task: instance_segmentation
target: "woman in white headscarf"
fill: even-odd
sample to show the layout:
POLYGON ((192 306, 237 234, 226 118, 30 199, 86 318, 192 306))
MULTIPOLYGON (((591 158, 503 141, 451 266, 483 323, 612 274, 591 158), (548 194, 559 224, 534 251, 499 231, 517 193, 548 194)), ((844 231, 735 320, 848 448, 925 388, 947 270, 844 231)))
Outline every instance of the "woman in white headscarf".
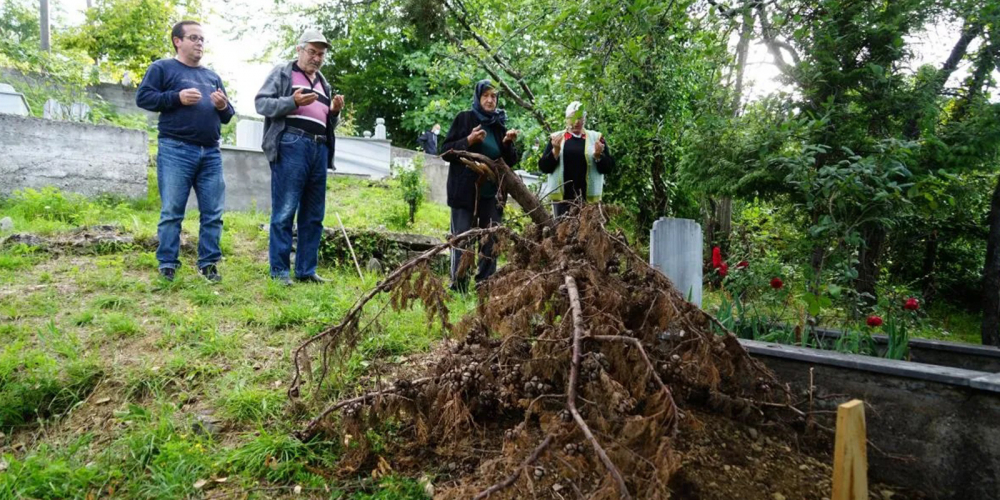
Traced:
POLYGON ((562 216, 568 212, 573 202, 600 202, 603 192, 604 176, 610 174, 615 164, 605 139, 601 133, 585 129, 586 113, 579 101, 574 101, 567 106, 565 115, 566 119, 566 129, 551 135, 550 140, 543 155, 539 160, 539 168, 548 175, 546 192, 553 203, 553 212, 556 217, 562 216))

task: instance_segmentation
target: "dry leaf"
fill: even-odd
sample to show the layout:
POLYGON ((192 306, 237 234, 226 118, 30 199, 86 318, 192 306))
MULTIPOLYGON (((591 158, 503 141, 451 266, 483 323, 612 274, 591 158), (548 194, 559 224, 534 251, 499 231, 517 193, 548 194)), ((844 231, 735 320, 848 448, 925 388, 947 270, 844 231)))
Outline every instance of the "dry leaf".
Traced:
POLYGON ((383 475, 387 475, 393 471, 389 463, 385 459, 385 458, 379 455, 378 464, 378 469, 383 475))
POLYGON ((208 481, 204 479, 199 479, 201 480, 196 481, 193 486, 195 489, 199 489, 203 488, 208 481))
POLYGON ((418 483, 423 487, 425 494, 428 498, 433 498, 434 496, 435 489, 429 477, 423 474, 420 478, 418 483))
POLYGON ((94 403, 94 404, 99 405, 107 403, 111 401, 111 397, 104 397, 97 399, 94 403))
POLYGON ((301 494, 302 492, 302 486, 300 485, 296 485, 293 490, 295 494, 301 494))
POLYGON ((228 477, 223 477, 219 478, 215 478, 214 477, 213 482, 218 483, 224 483, 228 481, 228 477))

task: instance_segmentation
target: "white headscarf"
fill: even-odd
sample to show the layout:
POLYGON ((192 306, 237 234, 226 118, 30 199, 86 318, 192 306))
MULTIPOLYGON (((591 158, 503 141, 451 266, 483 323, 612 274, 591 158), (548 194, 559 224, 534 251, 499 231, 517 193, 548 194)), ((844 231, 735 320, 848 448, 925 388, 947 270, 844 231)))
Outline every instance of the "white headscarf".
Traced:
MULTIPOLYGON (((582 105, 581 101, 572 101, 567 107, 565 113, 566 119, 575 118, 582 105)), ((584 111, 583 116, 584 120, 586 117, 586 111, 584 111)))

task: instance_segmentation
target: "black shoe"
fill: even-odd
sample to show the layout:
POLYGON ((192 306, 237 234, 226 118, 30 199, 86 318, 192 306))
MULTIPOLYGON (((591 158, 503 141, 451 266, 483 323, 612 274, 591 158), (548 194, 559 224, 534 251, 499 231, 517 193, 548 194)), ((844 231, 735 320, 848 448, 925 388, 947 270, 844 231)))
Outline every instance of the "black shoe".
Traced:
POLYGON ((221 275, 218 272, 216 265, 212 264, 209 264, 199 270, 200 274, 207 280, 211 282, 217 283, 222 281, 221 275))
POLYGON ((296 281, 320 284, 327 283, 330 281, 315 274, 311 275, 305 276, 300 277, 296 275, 296 281))
POLYGON ((172 268, 160 268, 159 271, 160 276, 165 280, 169 282, 173 282, 175 278, 176 270, 172 268))
POLYGON ((293 284, 292 280, 287 276, 273 276, 272 279, 273 280, 284 286, 292 286, 293 284))

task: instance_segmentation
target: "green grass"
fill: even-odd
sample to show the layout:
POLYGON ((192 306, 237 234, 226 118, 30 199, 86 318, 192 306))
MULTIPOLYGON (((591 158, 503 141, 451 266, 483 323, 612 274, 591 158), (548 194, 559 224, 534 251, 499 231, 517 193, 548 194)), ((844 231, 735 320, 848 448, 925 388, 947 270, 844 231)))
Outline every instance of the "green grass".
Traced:
POLYGON ((103 371, 94 359, 79 357, 73 348, 71 339, 49 337, 49 348, 33 347, 23 340, 6 344, 0 354, 0 402, 0 429, 5 429, 9 432, 11 428, 22 427, 35 421, 64 413, 87 396, 97 383, 103 371))
POLYGON ((442 236, 448 232, 450 225, 450 213, 447 207, 425 201, 417 211, 414 225, 408 225, 408 206, 403 200, 395 180, 390 179, 380 182, 341 177, 332 177, 328 182, 327 216, 323 224, 327 227, 338 228, 336 214, 339 214, 345 226, 351 228, 377 229, 381 226, 393 231, 405 231, 442 236))
MULTIPOLYGON (((316 471, 332 474, 341 451, 337 443, 302 443, 290 436, 318 409, 289 411, 286 394, 292 349, 304 339, 338 320, 381 276, 358 277, 354 268, 338 268, 321 261, 319 273, 332 280, 328 285, 283 287, 268 279, 266 212, 226 213, 223 239, 222 284, 208 284, 194 273, 195 253, 183 250, 177 280, 171 284, 157 279, 155 253, 147 248, 117 246, 79 254, 48 253, 22 244, 0 248, 0 387, 0 444, 7 470, 0 474, 0 498, 191 498, 206 494, 193 487, 199 481, 228 476, 225 487, 254 497, 256 486, 300 486, 333 498, 424 498, 415 481, 399 475, 353 483, 345 495, 316 471), (194 431, 192 420, 204 412, 222 421, 220 433, 209 436, 194 431), (79 422, 101 421, 102 426, 73 427, 79 416, 79 422), (13 452, 9 443, 29 443, 13 452)), ((158 211, 154 188, 149 200, 90 200, 47 190, 0 200, 0 212, 14 220, 16 231, 54 236, 84 225, 113 224, 141 239, 155 236, 158 211)), ((406 207, 391 186, 369 187, 366 180, 332 178, 326 226, 339 227, 334 212, 339 212, 348 229, 381 228, 442 236, 448 229, 448 208, 425 203, 412 227, 405 225, 406 207)), ((422 309, 398 312, 387 307, 345 367, 331 372, 329 390, 351 389, 375 357, 392 358, 428 349, 442 334, 439 326, 427 328, 422 309)), ((197 244, 198 214, 189 212, 183 224, 185 240, 197 244)), ((474 297, 452 297, 453 318, 475 306, 474 297)), ((383 296, 368 306, 366 320, 387 303, 383 296)))
POLYGON ((107 314, 103 318, 103 322, 102 330, 108 337, 124 338, 137 336, 143 333, 143 331, 138 323, 132 316, 116 312, 107 314))

